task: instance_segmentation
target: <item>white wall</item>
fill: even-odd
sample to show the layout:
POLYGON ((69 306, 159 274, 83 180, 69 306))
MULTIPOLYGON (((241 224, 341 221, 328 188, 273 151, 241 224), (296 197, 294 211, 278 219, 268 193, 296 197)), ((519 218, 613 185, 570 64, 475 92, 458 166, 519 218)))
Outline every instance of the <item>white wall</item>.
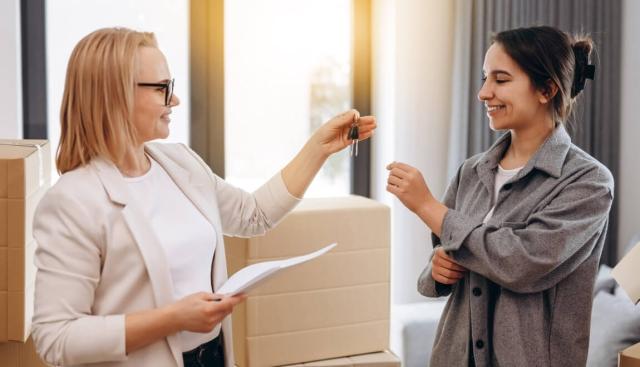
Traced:
POLYGON ((637 67, 640 63, 640 48, 638 48, 638 38, 640 34, 640 2, 633 0, 623 0, 622 47, 622 62, 621 73, 622 77, 621 94, 621 128, 620 167, 619 176, 616 189, 619 200, 619 229, 618 233, 620 256, 623 248, 635 233, 640 232, 640 165, 637 158, 639 153, 638 148, 640 140, 640 115, 637 107, 640 100, 640 89, 636 86, 640 85, 640 72, 637 67))
POLYGON ((372 173, 372 194, 374 198, 391 206, 392 214, 391 275, 392 279, 391 292, 393 305, 426 300, 416 290, 417 278, 427 262, 432 247, 428 228, 396 199, 385 191, 387 174, 385 167, 390 161, 402 161, 420 169, 435 196, 439 198, 443 195, 446 185, 447 146, 450 116, 451 75, 453 58, 454 2, 435 0, 374 0, 373 40, 374 50, 373 103, 379 126, 373 146, 372 173))
POLYGON ((2 56, 0 62, 0 138, 12 138, 10 139, 22 138, 22 96, 20 30, 20 0, 2 0, 0 3, 0 48, 2 56))

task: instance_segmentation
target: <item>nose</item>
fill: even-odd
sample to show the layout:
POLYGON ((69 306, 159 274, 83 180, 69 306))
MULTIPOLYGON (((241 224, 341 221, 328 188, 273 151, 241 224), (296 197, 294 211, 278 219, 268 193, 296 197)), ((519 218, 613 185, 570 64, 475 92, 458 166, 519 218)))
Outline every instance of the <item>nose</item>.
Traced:
POLYGON ((490 83, 486 80, 485 80, 482 85, 479 91, 477 96, 480 101, 485 101, 489 100, 493 97, 493 93, 491 89, 490 83))
POLYGON ((172 94, 169 104, 172 107, 178 106, 180 104, 180 100, 178 96, 174 93, 175 94, 172 94))

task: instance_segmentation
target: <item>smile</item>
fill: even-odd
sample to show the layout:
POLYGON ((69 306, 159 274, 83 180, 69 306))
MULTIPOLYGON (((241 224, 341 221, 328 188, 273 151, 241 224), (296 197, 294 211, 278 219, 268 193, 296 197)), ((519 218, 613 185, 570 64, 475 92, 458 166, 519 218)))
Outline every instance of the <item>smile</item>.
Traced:
POLYGON ((487 111, 490 113, 497 111, 506 107, 505 105, 495 105, 493 106, 487 106, 487 111))

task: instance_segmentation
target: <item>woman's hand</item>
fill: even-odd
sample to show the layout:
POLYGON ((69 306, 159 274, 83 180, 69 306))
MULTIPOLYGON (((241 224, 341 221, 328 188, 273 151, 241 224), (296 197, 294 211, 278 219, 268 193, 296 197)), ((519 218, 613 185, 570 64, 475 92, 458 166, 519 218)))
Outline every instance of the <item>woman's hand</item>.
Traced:
POLYGON ((282 178, 289 193, 297 198, 301 198, 315 176, 330 155, 343 149, 353 142, 348 139, 348 132, 355 120, 357 122, 359 131, 359 140, 365 140, 372 136, 376 126, 375 117, 369 116, 358 118, 360 114, 355 110, 351 110, 333 118, 324 124, 315 132, 302 149, 282 171, 282 178))
POLYGON ((358 111, 354 110, 350 110, 333 118, 321 126, 313 135, 310 140, 319 146, 324 155, 328 156, 343 149, 351 144, 352 141, 348 139, 348 133, 353 123, 357 123, 359 134, 359 141, 366 140, 372 136, 376 127, 375 117, 371 116, 360 117, 358 111))
POLYGON ((187 331, 204 333, 210 331, 228 315, 232 312, 235 306, 246 299, 245 295, 231 296, 224 296, 206 292, 200 292, 185 297, 170 306, 178 329, 187 331))
POLYGON ((426 205, 433 197, 420 171, 413 167, 404 163, 397 162, 393 162, 386 167, 389 172, 387 183, 387 191, 393 194, 410 210, 415 213, 426 206, 426 205))
POLYGON ((465 274, 468 270, 457 263, 448 256, 442 247, 437 247, 434 251, 434 255, 432 259, 432 278, 436 281, 442 284, 451 285, 456 283, 463 278, 465 274))
POLYGON ((387 166, 389 173, 387 184, 387 191, 395 195, 406 207, 417 215, 431 230, 435 235, 440 236, 444 219, 448 209, 447 207, 434 198, 422 175, 419 170, 409 165, 398 162, 393 162, 387 166))

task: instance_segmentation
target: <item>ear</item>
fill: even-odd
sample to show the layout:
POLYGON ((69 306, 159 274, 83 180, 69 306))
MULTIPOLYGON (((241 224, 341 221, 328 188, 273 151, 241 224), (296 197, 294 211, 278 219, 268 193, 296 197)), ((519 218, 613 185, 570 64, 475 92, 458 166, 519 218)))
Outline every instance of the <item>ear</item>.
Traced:
POLYGON ((558 86, 552 80, 548 80, 545 88, 539 91, 539 102, 542 104, 546 104, 550 102, 555 96, 558 92, 558 86))

